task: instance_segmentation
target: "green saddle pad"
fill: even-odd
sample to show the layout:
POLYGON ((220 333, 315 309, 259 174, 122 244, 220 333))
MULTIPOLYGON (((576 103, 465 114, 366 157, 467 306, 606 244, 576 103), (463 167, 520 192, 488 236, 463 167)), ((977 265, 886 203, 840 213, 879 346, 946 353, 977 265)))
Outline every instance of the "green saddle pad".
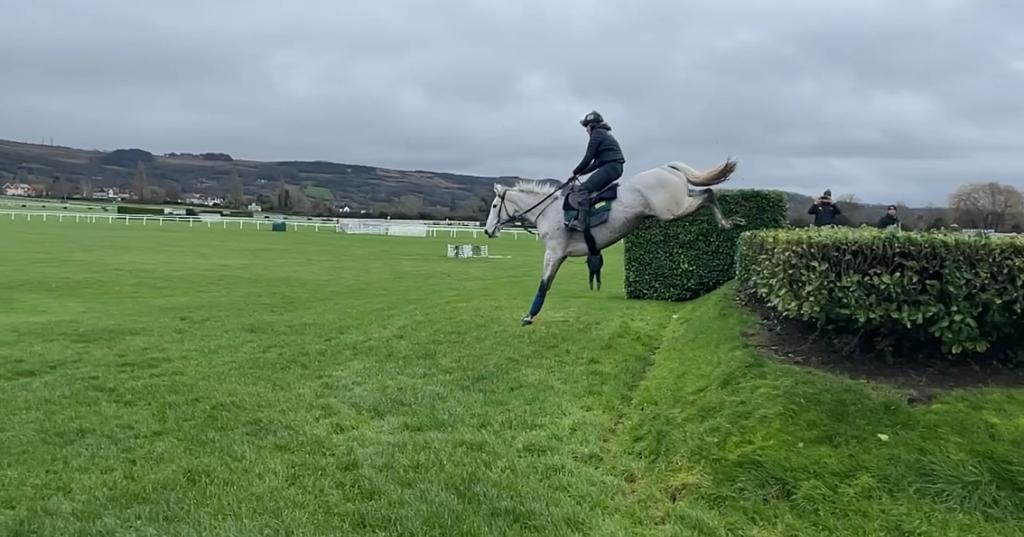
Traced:
MULTIPOLYGON (((592 229, 604 223, 608 220, 612 206, 612 200, 603 200, 594 204, 590 209, 590 226, 592 229)), ((564 222, 572 229, 582 231, 581 225, 577 216, 579 211, 575 210, 569 209, 564 211, 564 222)))

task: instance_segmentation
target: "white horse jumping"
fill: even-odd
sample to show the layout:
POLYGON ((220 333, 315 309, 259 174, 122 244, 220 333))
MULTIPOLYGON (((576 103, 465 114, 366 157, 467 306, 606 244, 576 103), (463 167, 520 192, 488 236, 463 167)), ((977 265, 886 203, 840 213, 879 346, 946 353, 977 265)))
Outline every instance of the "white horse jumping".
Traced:
MULTIPOLYGON (((607 221, 590 229, 599 250, 614 244, 632 232, 648 217, 655 217, 662 221, 676 220, 688 216, 704 206, 710 207, 720 227, 727 228, 745 223, 741 218, 725 219, 710 187, 726 181, 736 168, 736 162, 729 158, 723 163, 707 171, 698 171, 681 162, 674 162, 619 180, 617 194, 612 204, 607 221), (704 188, 695 192, 690 186, 704 188)), ((541 309, 546 296, 560 267, 567 258, 588 256, 588 250, 582 232, 568 229, 564 225, 562 204, 566 189, 546 183, 520 180, 514 187, 494 184, 495 197, 484 230, 488 237, 496 237, 504 226, 521 222, 532 224, 545 244, 542 280, 530 310, 522 319, 523 326, 531 324, 541 309)), ((600 265, 596 267, 599 279, 600 265)), ((591 266, 591 276, 596 268, 591 266)))

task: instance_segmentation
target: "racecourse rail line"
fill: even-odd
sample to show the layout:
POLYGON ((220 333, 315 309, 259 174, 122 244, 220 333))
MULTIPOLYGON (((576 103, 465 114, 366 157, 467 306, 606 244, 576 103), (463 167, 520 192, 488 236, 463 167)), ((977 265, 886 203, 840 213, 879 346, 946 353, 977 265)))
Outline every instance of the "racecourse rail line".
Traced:
MULTIPOLYGON (((166 223, 187 224, 191 227, 214 227, 262 230, 282 221, 292 230, 332 231, 354 234, 382 235, 412 237, 439 237, 447 233, 449 238, 457 238, 460 233, 467 233, 476 238, 485 231, 481 226, 424 224, 416 221, 373 219, 341 219, 337 221, 295 221, 272 218, 265 219, 237 217, 203 217, 178 215, 90 214, 85 213, 0 210, 0 218, 7 216, 12 220, 23 218, 29 221, 35 220, 44 222, 52 220, 92 223, 157 225, 161 226, 166 223)), ((520 235, 530 231, 515 229, 507 229, 502 232, 512 234, 517 241, 520 235)))

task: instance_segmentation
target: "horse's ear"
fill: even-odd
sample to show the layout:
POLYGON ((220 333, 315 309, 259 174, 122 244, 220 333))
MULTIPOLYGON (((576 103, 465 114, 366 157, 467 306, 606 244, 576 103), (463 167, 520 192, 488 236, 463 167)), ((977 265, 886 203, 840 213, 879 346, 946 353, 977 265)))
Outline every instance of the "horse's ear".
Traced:
POLYGON ((498 183, 494 183, 494 192, 497 194, 501 194, 507 187, 498 183))

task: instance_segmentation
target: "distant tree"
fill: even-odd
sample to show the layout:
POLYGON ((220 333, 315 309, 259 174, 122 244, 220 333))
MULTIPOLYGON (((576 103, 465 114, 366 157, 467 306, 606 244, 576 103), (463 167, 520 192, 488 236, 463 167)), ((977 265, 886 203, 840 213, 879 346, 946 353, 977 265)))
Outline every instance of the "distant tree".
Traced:
POLYGON ((290 207, 291 203, 290 194, 290 190, 284 180, 282 179, 278 188, 277 197, 276 209, 282 212, 286 212, 290 207))
POLYGON ((166 191, 162 188, 158 186, 146 186, 144 199, 151 201, 164 201, 166 198, 166 191))
POLYGON ((230 155, 223 153, 202 153, 199 157, 205 160, 218 161, 233 161, 233 159, 230 155))
POLYGON ((133 180, 133 192, 135 195, 137 200, 142 201, 146 201, 146 193, 147 183, 145 167, 141 160, 137 162, 135 177, 133 180))
POLYGON ((231 193, 229 199, 229 203, 232 208, 238 209, 242 209, 246 207, 245 197, 244 196, 242 182, 236 169, 232 169, 231 176, 231 193))
POLYGON ((854 203, 859 203, 859 199, 856 194, 852 193, 847 193, 849 194, 844 194, 839 196, 836 201, 849 204, 854 203))
POLYGON ((289 199, 289 211, 295 214, 310 214, 312 210, 312 204, 300 187, 289 187, 290 192, 288 197, 289 199))
POLYGON ((939 216, 934 218, 926 227, 927 230, 937 230, 944 229, 948 227, 948 225, 944 217, 939 216))
POLYGON ((60 175, 56 175, 49 189, 48 189, 51 196, 58 198, 65 198, 68 194, 69 186, 60 175))
POLYGON ((955 221, 960 227, 1002 230, 1008 229, 1011 221, 1020 213, 1024 212, 1024 195, 1016 188, 1011 185, 1005 185, 995 182, 973 183, 962 185, 949 197, 949 205, 955 212, 955 221))
POLYGON ((404 216, 414 217, 422 211, 423 207, 423 201, 421 197, 415 195, 407 194, 399 197, 396 210, 404 216))
POLYGON ((138 162, 151 162, 155 159, 149 151, 134 149, 119 149, 103 155, 99 160, 101 164, 120 167, 129 167, 138 162))
POLYGON ((165 191, 165 199, 171 201, 179 201, 182 197, 182 193, 181 186, 177 182, 173 181, 167 181, 162 184, 164 184, 163 188, 165 191))
POLYGON ((92 187, 90 182, 86 179, 80 179, 80 190, 82 198, 87 199, 92 199, 92 187))
POLYGON ((275 197, 263 193, 259 193, 256 198, 256 202, 261 208, 265 209, 276 208, 275 197))

